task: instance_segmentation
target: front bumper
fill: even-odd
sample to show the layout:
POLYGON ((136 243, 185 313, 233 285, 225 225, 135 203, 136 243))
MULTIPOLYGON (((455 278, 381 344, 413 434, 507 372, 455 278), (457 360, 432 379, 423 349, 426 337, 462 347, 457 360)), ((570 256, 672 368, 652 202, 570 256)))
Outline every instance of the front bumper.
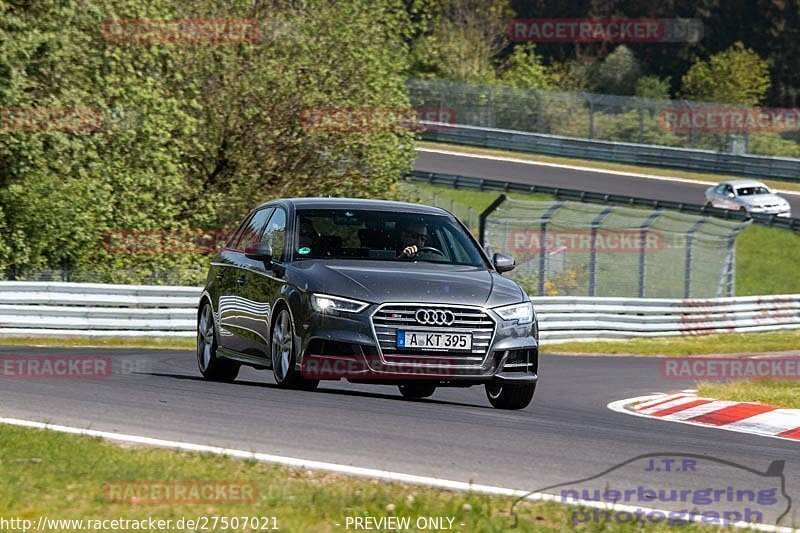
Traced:
POLYGON ((533 334, 533 324, 509 326, 498 320, 491 341, 478 361, 468 361, 463 352, 418 352, 398 349, 389 354, 384 353, 374 330, 371 317, 377 305, 357 314, 313 313, 298 330, 301 335, 302 347, 298 365, 300 373, 308 379, 334 380, 343 379, 359 382, 403 383, 420 380, 434 381, 441 385, 463 386, 491 382, 532 383, 538 380, 538 344, 533 334))

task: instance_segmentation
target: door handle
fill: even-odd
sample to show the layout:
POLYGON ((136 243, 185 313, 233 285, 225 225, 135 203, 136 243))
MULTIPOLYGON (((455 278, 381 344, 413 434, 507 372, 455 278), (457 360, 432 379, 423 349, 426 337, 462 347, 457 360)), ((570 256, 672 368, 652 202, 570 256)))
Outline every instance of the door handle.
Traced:
POLYGON ((247 277, 245 276, 240 276, 236 281, 237 285, 241 286, 246 284, 247 282, 247 277))
POLYGON ((216 276, 217 281, 222 281, 222 280, 224 276, 224 272, 222 271, 221 271, 217 273, 216 274, 215 278, 216 276))

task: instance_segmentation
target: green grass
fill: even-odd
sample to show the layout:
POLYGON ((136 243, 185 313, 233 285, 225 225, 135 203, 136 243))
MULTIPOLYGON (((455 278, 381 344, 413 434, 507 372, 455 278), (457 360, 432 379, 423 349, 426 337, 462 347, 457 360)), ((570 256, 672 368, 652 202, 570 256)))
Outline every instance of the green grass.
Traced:
POLYGON ((786 408, 800 408, 800 388, 796 380, 781 380, 762 379, 758 380, 745 380, 721 383, 713 382, 700 383, 698 387, 698 395, 724 400, 754 402, 773 405, 786 408))
POLYGON ((0 336, 0 345, 15 346, 39 346, 82 347, 136 348, 155 349, 193 349, 197 346, 195 337, 188 338, 156 337, 96 337, 92 336, 58 337, 28 336, 0 336))
POLYGON ((642 338, 619 341, 578 341, 548 345, 544 340, 542 348, 544 354, 595 354, 618 355, 681 356, 711 354, 758 354, 768 352, 796 350, 800 349, 800 330, 757 333, 738 334, 734 333, 698 336, 652 338, 642 338))
MULTIPOLYGON (((639 166, 635 165, 570 158, 482 148, 425 141, 420 141, 415 144, 423 148, 443 150, 455 152, 504 157, 524 160, 594 168, 602 170, 614 170, 618 171, 712 182, 716 183, 734 179, 742 179, 742 176, 725 175, 687 171, 659 167, 639 166)), ((796 182, 771 179, 760 179, 766 184, 772 188, 794 191, 800 191, 800 183, 796 182)))
POLYGON ((736 249, 736 295, 789 294, 800 294, 800 235, 793 232, 755 225, 751 225, 737 238, 736 249))
MULTIPOLYGON (((275 517, 280 531, 332 532, 345 530, 346 517, 383 517, 391 515, 406 517, 436 516, 454 518, 454 531, 500 532, 508 530, 511 523, 509 512, 513 499, 421 487, 283 467, 213 455, 118 445, 94 438, 6 425, 0 427, 0 462, 3 472, 0 482, 0 517, 31 519, 35 525, 40 515, 55 519, 172 519, 206 517, 275 517), (165 485, 191 482, 208 484, 217 482, 230 487, 244 487, 255 497, 247 501, 194 503, 162 500, 145 503, 107 501, 105 485, 110 484, 108 494, 121 494, 123 485, 148 482, 165 485)), ((575 527, 571 525, 572 516, 579 508, 554 503, 526 502, 519 509, 520 531, 629 531, 630 525, 588 523, 575 527)), ((660 524, 636 528, 647 531, 671 531, 670 526, 660 524)), ((681 531, 719 531, 710 527, 682 526, 681 531)), ((255 531, 241 526, 237 531, 255 531)))

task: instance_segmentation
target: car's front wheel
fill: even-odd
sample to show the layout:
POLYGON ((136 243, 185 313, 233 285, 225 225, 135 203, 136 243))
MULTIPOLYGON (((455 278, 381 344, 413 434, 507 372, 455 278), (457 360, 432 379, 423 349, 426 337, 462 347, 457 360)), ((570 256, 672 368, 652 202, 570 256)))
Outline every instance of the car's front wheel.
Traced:
POLYGON ((436 390, 436 383, 416 382, 398 385, 398 387, 401 394, 404 398, 413 399, 418 399, 430 397, 436 390))
POLYGON ((271 348, 273 374, 277 385, 283 388, 294 388, 312 390, 318 386, 320 380, 304 379, 296 369, 296 359, 294 337, 294 329, 291 316, 287 309, 283 308, 278 313, 273 326, 271 348))
POLYGON ((201 310, 198 320, 197 343, 197 358, 199 370, 205 379, 215 381, 232 382, 238 376, 240 365, 235 362, 217 357, 217 344, 212 309, 209 303, 205 302, 201 310))
POLYGON ((523 409, 531 403, 536 387, 536 383, 524 383, 520 384, 504 383, 489 383, 485 385, 487 397, 491 405, 496 408, 500 409, 513 410, 523 409))

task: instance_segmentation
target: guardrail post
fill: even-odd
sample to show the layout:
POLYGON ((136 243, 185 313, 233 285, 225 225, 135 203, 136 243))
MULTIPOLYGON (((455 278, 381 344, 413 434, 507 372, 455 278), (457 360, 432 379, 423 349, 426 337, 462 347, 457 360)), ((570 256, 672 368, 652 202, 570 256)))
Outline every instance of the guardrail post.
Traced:
POLYGON ((639 298, 645 298, 646 270, 646 258, 647 236, 648 229, 652 224, 663 212, 658 211, 651 214, 647 219, 640 227, 640 235, 641 243, 639 269, 639 281, 638 294, 639 298))
POLYGON ((690 147, 695 149, 696 145, 695 131, 694 122, 694 109, 692 106, 690 101, 684 99, 684 102, 689 109, 690 123, 690 147))
POLYGON ((693 257, 692 254, 692 244, 693 236, 702 225, 708 221, 707 217, 696 222, 686 234, 686 251, 685 274, 685 284, 684 297, 689 298, 691 294, 691 273, 693 257))
MULTIPOLYGON (((727 241, 728 250, 722 278, 724 285, 724 296, 732 297, 735 296, 735 242, 738 235, 751 223, 746 221, 735 228, 729 235, 727 241)), ((720 293, 718 290, 718 296, 722 296, 720 293)))
POLYGON ((537 282, 537 295, 540 296, 544 295, 545 289, 546 262, 547 256, 547 247, 546 243, 547 237, 547 224, 552 217, 564 204, 564 202, 557 202, 548 209, 541 217, 539 243, 540 252, 539 261, 539 274, 537 282))
POLYGON ((639 112, 639 137, 638 142, 643 145, 644 141, 644 110, 642 98, 637 97, 638 108, 639 112))
POLYGON ((506 194, 500 194, 479 216, 479 244, 486 250, 486 221, 489 215, 495 211, 506 199, 506 194))
POLYGON ((591 236, 589 268, 589 296, 596 296, 596 286, 597 252, 596 248, 597 230, 599 226, 606 217, 613 212, 615 208, 613 206, 609 206, 600 213, 591 223, 591 236))
POLYGON ((541 96, 537 90, 532 89, 536 101, 535 110, 535 133, 540 133, 541 129, 540 125, 541 119, 541 96))

